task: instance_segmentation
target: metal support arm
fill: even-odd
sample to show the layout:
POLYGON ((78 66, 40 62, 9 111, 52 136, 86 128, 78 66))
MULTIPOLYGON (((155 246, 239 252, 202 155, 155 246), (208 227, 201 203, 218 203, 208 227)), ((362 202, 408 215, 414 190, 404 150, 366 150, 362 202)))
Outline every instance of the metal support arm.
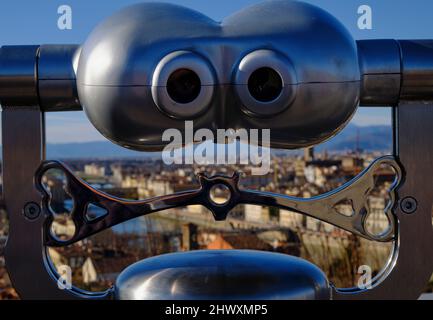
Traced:
POLYGON ((275 207, 288 210, 309 216, 331 224, 370 240, 387 242, 394 239, 397 224, 392 212, 395 204, 395 188, 399 185, 402 176, 399 166, 392 157, 384 157, 379 159, 352 181, 333 191, 320 196, 309 199, 303 199, 272 193, 239 189, 239 175, 235 173, 234 177, 208 177, 203 174, 199 175, 200 189, 155 198, 143 201, 130 201, 119 199, 94 189, 82 180, 78 178, 64 165, 59 162, 45 162, 39 169, 36 175, 36 184, 43 196, 42 206, 47 215, 45 226, 46 246, 64 246, 74 243, 113 226, 137 217, 168 209, 193 205, 202 205, 211 211, 217 221, 225 220, 229 212, 239 204, 250 204, 275 207), (62 241, 50 232, 54 214, 49 211, 50 196, 43 186, 42 180, 43 174, 52 169, 60 170, 65 174, 67 181, 66 189, 72 198, 74 205, 71 213, 71 217, 75 225, 75 234, 70 240, 62 241), (367 204, 367 198, 375 186, 374 173, 382 165, 389 165, 396 171, 396 180, 389 191, 390 201, 384 212, 391 226, 380 235, 370 234, 366 226, 368 217, 370 213, 367 204), (225 204, 217 204, 212 201, 210 196, 212 188, 223 184, 230 192, 230 196, 225 204), (347 217, 338 211, 338 205, 343 202, 352 204, 353 214, 347 217), (106 213, 98 217, 89 217, 89 206, 96 206, 106 213))

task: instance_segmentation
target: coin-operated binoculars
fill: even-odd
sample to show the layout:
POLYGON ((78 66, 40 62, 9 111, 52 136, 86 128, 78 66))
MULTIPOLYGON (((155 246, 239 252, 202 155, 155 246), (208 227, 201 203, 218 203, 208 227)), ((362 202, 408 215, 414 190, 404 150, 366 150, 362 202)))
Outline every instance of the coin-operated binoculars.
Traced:
POLYGON ((121 11, 100 24, 82 45, 3 46, 0 52, 0 99, 3 109, 3 175, 5 205, 10 219, 10 234, 6 249, 6 263, 13 284, 22 298, 125 299, 341 299, 418 298, 433 272, 432 232, 433 179, 433 142, 433 41, 368 40, 356 42, 336 19, 321 9, 304 3, 287 1, 270 1, 245 9, 218 23, 195 11, 168 4, 139 4, 121 11), (184 129, 184 120, 193 120, 196 127, 214 130, 221 128, 271 129, 271 147, 294 149, 316 145, 337 134, 350 120, 360 104, 366 106, 393 106, 394 154, 377 160, 354 180, 334 191, 309 200, 239 188, 239 175, 231 177, 199 175, 200 189, 136 202, 118 199, 94 189, 78 178, 61 162, 44 160, 44 116, 46 112, 84 110, 92 123, 106 138, 124 147, 145 151, 163 150, 162 132, 168 128, 184 129), (120 275, 114 288, 102 293, 90 293, 74 288, 59 290, 57 283, 59 277, 47 254, 47 247, 66 246, 130 219, 167 209, 192 205, 203 205, 212 212, 216 220, 224 220, 230 210, 239 204, 251 204, 288 209, 326 222, 369 240, 393 243, 393 253, 384 270, 374 278, 371 289, 340 290, 332 286, 321 271, 310 263, 294 257, 250 251, 200 251, 154 257, 130 266, 120 275), (50 232, 53 215, 49 208, 50 196, 42 185, 42 175, 52 168, 63 170, 67 178, 68 190, 75 204, 71 214, 76 230, 72 239, 63 242, 50 232), (369 210, 365 200, 374 186, 373 172, 383 164, 391 165, 398 176, 389 193, 390 202, 385 211, 390 227, 381 234, 371 234, 366 226, 369 210), (221 184, 231 192, 226 204, 216 204, 210 196, 211 189, 221 184), (352 215, 342 215, 336 207, 342 202, 352 203, 352 215), (90 206, 97 206, 104 213, 96 217, 87 214, 90 206))

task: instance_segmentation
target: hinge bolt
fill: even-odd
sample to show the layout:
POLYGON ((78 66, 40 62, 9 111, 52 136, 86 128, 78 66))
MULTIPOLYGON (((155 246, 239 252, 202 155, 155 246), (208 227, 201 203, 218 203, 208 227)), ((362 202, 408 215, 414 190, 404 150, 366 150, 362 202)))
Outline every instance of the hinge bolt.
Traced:
POLYGON ((31 203, 27 203, 24 207, 24 216, 30 220, 34 220, 38 218, 40 216, 41 210, 40 206, 37 204, 33 202, 29 202, 31 203))
POLYGON ((412 197, 407 197, 403 199, 402 200, 400 204, 401 210, 406 214, 412 214, 416 212, 417 211, 418 205, 417 200, 412 197))

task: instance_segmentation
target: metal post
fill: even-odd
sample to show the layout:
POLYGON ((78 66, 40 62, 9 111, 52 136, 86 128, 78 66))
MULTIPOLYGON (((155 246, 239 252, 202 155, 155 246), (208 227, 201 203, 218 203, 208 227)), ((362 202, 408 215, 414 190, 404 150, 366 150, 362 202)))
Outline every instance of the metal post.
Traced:
POLYGON ((43 241, 43 224, 45 220, 45 215, 41 209, 41 195, 34 186, 34 175, 40 164, 45 158, 45 139, 44 114, 36 107, 15 107, 2 110, 3 164, 3 182, 5 207, 9 217, 9 236, 5 250, 6 266, 13 285, 22 299, 62 299, 105 298, 108 294, 91 294, 74 288, 70 290, 60 290, 57 284, 57 275, 47 256, 48 253, 43 241))
POLYGON ((433 103, 414 102, 414 103, 403 102, 395 110, 395 122, 396 152, 405 174, 405 178, 398 192, 399 204, 395 211, 399 221, 398 240, 395 244, 395 251, 389 262, 387 269, 378 280, 377 285, 371 290, 366 290, 362 292, 337 292, 333 297, 337 299, 392 299, 418 299, 420 295, 425 289, 433 271, 433 228, 432 224, 433 192, 432 184, 433 180, 433 103), (405 203, 411 204, 412 208, 405 208, 405 203))
POLYGON ((10 232, 5 252, 6 264, 12 282, 19 295, 23 298, 54 297, 54 288, 46 287, 47 283, 53 282, 41 278, 49 277, 44 265, 45 260, 43 249, 43 242, 41 230, 44 218, 40 209, 40 195, 34 187, 33 178, 35 172, 44 156, 44 117, 37 107, 22 107, 18 108, 6 108, 2 112, 3 162, 3 182, 5 206, 9 216, 10 232), (26 217, 24 210, 26 205, 31 203, 35 204, 32 218, 26 217), (29 273, 28 265, 32 265, 33 273, 29 273))

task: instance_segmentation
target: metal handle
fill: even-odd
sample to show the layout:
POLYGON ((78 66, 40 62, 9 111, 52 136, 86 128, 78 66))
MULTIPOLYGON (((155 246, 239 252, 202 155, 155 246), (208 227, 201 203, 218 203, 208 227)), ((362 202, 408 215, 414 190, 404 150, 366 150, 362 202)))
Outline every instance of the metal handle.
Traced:
POLYGON ((36 174, 37 187, 43 196, 43 208, 47 215, 44 231, 45 237, 45 246, 67 246, 120 223, 148 214, 169 209, 194 205, 202 205, 211 211, 217 221, 225 220, 229 212, 239 204, 249 204, 275 207, 306 215, 331 224, 369 240, 385 242, 395 240, 397 223, 392 212, 396 202, 395 190, 399 185, 402 178, 400 167, 393 157, 389 156, 378 159, 374 162, 354 180, 333 191, 314 198, 304 199, 277 194, 250 190, 243 190, 239 188, 240 175, 236 174, 232 177, 208 177, 203 174, 199 175, 200 189, 159 197, 143 201, 129 201, 116 198, 95 189, 82 180, 76 177, 70 169, 62 163, 55 161, 44 162, 36 174), (74 202, 74 206, 70 215, 75 225, 75 233, 69 240, 65 241, 58 239, 50 232, 54 214, 50 209, 50 195, 44 187, 42 181, 43 175, 50 169, 59 169, 65 174, 67 182, 66 189, 74 202), (390 200, 384 212, 389 222, 389 228, 380 234, 371 234, 366 227, 368 217, 370 213, 367 204, 368 196, 375 186, 374 174, 381 165, 390 165, 395 171, 396 178, 389 191, 390 200), (225 204, 214 203, 210 198, 212 187, 223 185, 231 192, 225 204), (350 203, 353 211, 351 215, 343 215, 338 209, 338 205, 343 202, 350 203), (104 213, 96 217, 89 217, 89 213, 92 206, 100 209, 104 213))

